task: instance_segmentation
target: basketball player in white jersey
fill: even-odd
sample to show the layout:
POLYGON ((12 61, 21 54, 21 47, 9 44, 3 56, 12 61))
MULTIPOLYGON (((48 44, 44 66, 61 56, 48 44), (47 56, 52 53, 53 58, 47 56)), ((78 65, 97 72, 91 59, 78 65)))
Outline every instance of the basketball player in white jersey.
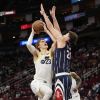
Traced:
MULTIPOLYGON (((48 45, 45 40, 42 39, 38 42, 36 47, 32 45, 32 41, 34 36, 34 34, 39 34, 35 32, 33 28, 32 27, 32 31, 28 39, 28 41, 26 45, 28 49, 33 56, 33 58, 35 66, 35 72, 34 79, 31 83, 31 88, 33 92, 37 97, 38 95, 38 100, 49 100, 52 95, 52 76, 53 78, 52 70, 52 66, 51 68, 52 62, 52 54, 54 50, 55 44, 54 42, 49 50, 48 49, 48 45)), ((44 30, 47 34, 48 32, 48 35, 51 35, 49 31, 47 29, 44 23, 44 30)), ((53 37, 51 36, 50 36, 53 41, 55 41, 53 37)))
POLYGON ((80 100, 80 95, 78 91, 79 86, 80 88, 81 82, 81 78, 74 72, 70 72, 70 74, 72 78, 72 83, 71 90, 72 98, 68 100, 80 100))

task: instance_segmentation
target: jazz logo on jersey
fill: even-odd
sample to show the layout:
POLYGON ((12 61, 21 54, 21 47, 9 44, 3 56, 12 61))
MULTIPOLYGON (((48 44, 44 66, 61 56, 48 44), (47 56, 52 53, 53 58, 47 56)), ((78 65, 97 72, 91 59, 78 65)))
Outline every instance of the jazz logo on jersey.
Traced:
POLYGON ((41 59, 41 64, 51 64, 51 58, 50 60, 49 56, 46 56, 42 61, 41 59))

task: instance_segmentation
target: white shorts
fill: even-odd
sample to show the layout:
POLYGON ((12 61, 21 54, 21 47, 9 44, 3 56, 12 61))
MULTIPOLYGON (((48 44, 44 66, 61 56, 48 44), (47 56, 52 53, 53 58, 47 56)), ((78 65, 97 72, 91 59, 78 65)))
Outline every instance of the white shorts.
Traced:
POLYGON ((73 94, 71 99, 68 100, 80 100, 80 94, 78 93, 74 95, 73 94))
POLYGON ((34 94, 41 97, 42 96, 38 94, 43 94, 44 95, 48 93, 48 94, 52 96, 52 88, 51 87, 52 85, 46 83, 45 81, 34 79, 31 83, 30 85, 32 90, 34 94))

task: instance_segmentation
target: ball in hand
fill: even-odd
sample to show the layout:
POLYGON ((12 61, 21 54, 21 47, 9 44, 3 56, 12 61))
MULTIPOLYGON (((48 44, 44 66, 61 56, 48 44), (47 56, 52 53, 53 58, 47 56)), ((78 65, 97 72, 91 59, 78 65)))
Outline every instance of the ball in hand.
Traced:
POLYGON ((43 21, 39 20, 35 20, 37 21, 33 22, 32 27, 36 33, 36 34, 40 34, 39 33, 44 31, 44 26, 43 21))

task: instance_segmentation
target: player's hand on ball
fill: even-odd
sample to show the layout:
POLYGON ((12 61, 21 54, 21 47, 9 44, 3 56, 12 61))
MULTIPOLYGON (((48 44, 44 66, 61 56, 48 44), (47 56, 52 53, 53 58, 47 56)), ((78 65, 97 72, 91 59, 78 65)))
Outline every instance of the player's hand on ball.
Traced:
POLYGON ((32 33, 35 34, 35 32, 33 28, 30 29, 32 29, 32 33))
POLYGON ((32 27, 34 30, 35 34, 41 34, 39 33, 44 32, 44 29, 43 24, 44 26, 43 21, 39 20, 37 20, 33 22, 32 27))
POLYGON ((38 34, 34 31, 33 27, 31 33, 36 34, 38 34))

